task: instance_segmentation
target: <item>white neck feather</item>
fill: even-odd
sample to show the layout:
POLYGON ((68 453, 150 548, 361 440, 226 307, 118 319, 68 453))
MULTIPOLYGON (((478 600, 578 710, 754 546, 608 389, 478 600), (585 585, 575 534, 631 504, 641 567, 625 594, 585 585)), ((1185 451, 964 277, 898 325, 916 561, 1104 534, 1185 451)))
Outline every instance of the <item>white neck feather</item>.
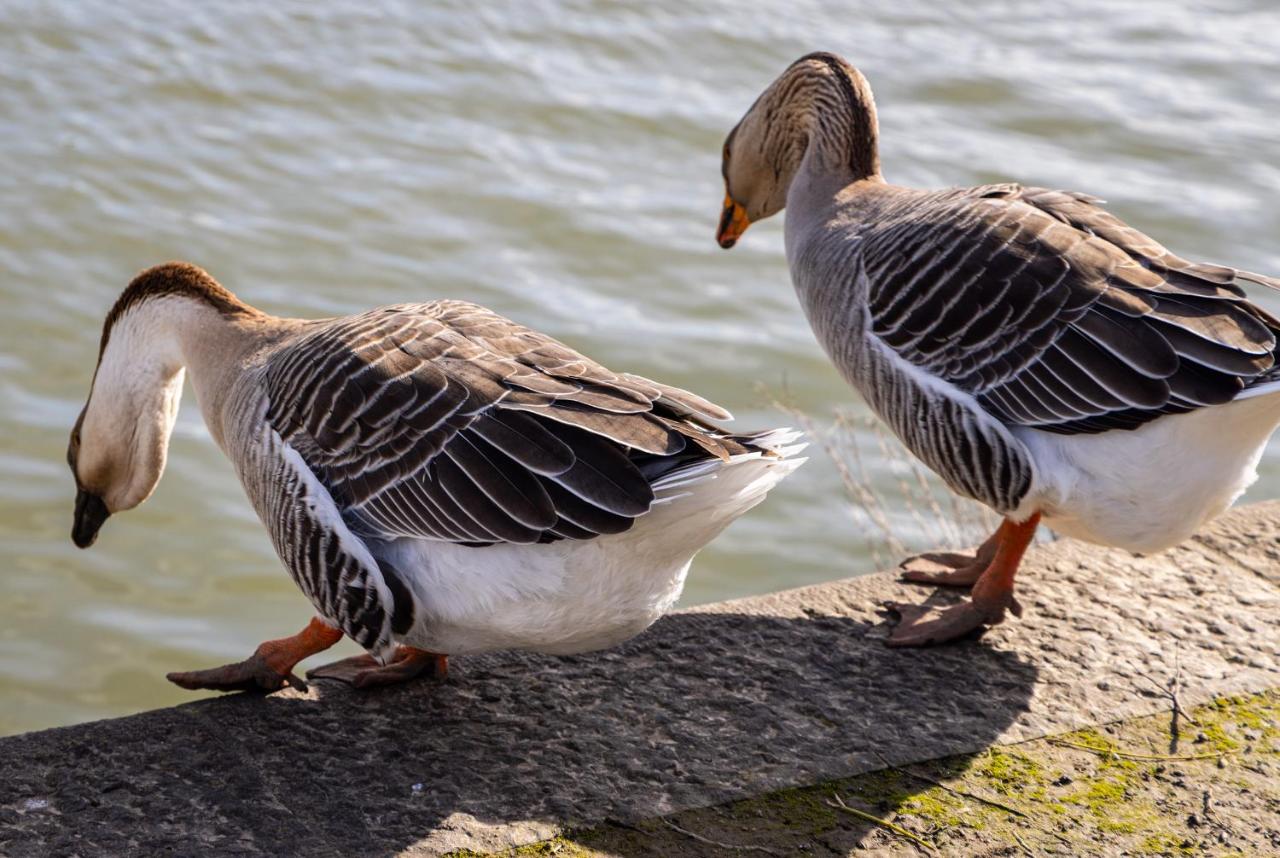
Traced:
POLYGON ((82 487, 101 497, 112 513, 137 506, 152 493, 165 468, 169 438, 177 415, 186 366, 210 355, 208 340, 229 327, 215 308, 187 296, 167 295, 149 299, 126 311, 113 325, 99 363, 81 427, 81 442, 76 471, 82 487))

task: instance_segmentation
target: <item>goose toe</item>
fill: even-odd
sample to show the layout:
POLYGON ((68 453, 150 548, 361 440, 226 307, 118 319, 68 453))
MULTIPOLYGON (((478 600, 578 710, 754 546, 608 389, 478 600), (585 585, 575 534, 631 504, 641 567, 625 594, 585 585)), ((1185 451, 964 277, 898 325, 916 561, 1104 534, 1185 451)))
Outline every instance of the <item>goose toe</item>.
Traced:
POLYGON ((344 682, 358 688, 376 687, 404 682, 425 674, 443 680, 447 674, 447 656, 428 652, 410 647, 401 646, 385 665, 369 655, 353 656, 309 670, 306 675, 310 679, 329 679, 344 682))
POLYGON ((958 553, 943 552, 945 553, 927 553, 913 556, 900 563, 902 581, 939 586, 966 587, 973 585, 985 570, 988 564, 976 556, 958 553))
POLYGON ((165 678, 179 687, 191 690, 215 690, 222 691, 255 690, 271 692, 287 686, 303 691, 307 690, 307 683, 290 671, 282 673, 271 667, 262 656, 256 654, 243 661, 214 668, 194 671, 168 673, 165 678))
POLYGON ((994 616, 979 608, 971 601, 966 601, 943 608, 891 602, 885 603, 885 607, 900 618, 886 642, 889 647, 921 647, 963 639, 980 637, 988 627, 1001 621, 1002 616, 994 616))

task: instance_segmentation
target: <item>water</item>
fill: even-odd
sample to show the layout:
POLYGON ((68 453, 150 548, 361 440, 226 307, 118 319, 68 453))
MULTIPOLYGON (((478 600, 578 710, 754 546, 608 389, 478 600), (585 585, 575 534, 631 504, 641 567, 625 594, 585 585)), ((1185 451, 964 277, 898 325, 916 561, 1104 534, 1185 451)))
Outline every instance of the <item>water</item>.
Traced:
MULTIPOLYGON (((375 13, 363 3, 100 3, 9 3, 0 4, 0 473, 0 734, 112 715, 192 698, 164 681, 163 673, 244 657, 260 640, 300 629, 310 611, 284 572, 189 398, 176 429, 168 473, 152 501, 108 524, 94 550, 79 553, 68 540, 73 486, 64 462, 65 438, 86 393, 104 312, 135 270, 172 257, 198 261, 251 303, 280 314, 332 316, 383 303, 451 296, 475 300, 566 340, 609 365, 693 388, 734 410, 743 428, 788 424, 761 385, 827 422, 835 405, 858 407, 817 349, 788 285, 778 220, 756 226, 731 254, 712 242, 722 193, 718 159, 722 137, 763 87, 795 56, 819 48, 841 51, 866 72, 879 96, 886 176, 905 185, 938 186, 1010 179, 1090 191, 1185 255, 1280 273, 1279 54, 1280 12, 1264 0, 1215 4, 994 2, 960 4, 873 0, 850 9, 805 3, 403 4, 375 13)), ((837 474, 821 454, 698 559, 684 601, 690 604, 860 573, 871 566, 867 527, 855 525, 837 474)), ((928 543, 938 532, 889 500, 890 520, 903 542, 928 543)), ((893 498, 901 475, 871 457, 869 487, 893 498)), ((1280 495, 1280 460, 1270 455, 1253 498, 1280 495)))

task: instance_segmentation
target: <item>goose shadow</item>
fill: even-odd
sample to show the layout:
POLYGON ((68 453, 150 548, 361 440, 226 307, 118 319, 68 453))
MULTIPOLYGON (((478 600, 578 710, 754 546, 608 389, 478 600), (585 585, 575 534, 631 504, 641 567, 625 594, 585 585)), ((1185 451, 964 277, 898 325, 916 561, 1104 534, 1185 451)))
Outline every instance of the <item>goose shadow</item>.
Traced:
POLYGON ((0 740, 0 778, 12 795, 0 801, 0 852, 11 854, 229 854, 292 856, 435 854, 459 847, 498 848, 552 833, 557 826, 635 820, 881 768, 885 761, 904 762, 978 750, 992 743, 1028 705, 1038 670, 1018 655, 977 640, 934 650, 890 650, 883 646, 884 625, 838 616, 781 617, 739 613, 683 613, 666 617, 645 634, 613 650, 568 658, 509 653, 457 659, 450 679, 358 693, 334 683, 314 683, 311 695, 233 695, 125 718, 0 740), (32 800, 48 802, 49 813, 7 811, 32 800))

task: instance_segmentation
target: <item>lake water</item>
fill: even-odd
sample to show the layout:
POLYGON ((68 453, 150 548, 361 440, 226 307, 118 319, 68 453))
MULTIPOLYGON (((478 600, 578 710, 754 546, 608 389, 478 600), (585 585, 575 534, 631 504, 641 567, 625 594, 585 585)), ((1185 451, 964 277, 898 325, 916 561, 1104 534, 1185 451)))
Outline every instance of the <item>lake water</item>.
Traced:
MULTIPOLYGON (((199 262, 249 302, 282 315, 331 316, 385 303, 449 296, 474 300, 566 340, 609 365, 691 388, 732 409, 742 428, 793 424, 771 401, 786 397, 826 430, 837 407, 848 409, 862 453, 847 475, 869 509, 852 504, 839 470, 823 451, 695 562, 685 605, 861 573, 891 559, 884 529, 905 546, 962 538, 936 517, 950 501, 903 503, 900 488, 917 480, 897 456, 883 456, 853 397, 825 362, 802 317, 786 276, 780 219, 756 226, 731 254, 712 241, 722 195, 718 157, 723 136, 762 88, 794 58, 815 48, 839 51, 866 72, 879 98, 885 175, 899 184, 937 186, 1011 180, 1089 191, 1184 255, 1280 274, 1280 10, 1271 2, 935 2, 880 0, 838 6, 798 2, 494 3, 286 3, 10 2, 0 4, 0 615, 0 734, 73 722, 192 699, 162 674, 242 658, 261 640, 298 630, 311 612, 286 575, 188 395, 159 492, 137 512, 111 520, 94 549, 80 553, 69 542, 73 485, 64 461, 66 436, 88 389, 103 313, 136 270, 173 257, 199 262)), ((1280 495, 1280 458, 1273 449, 1252 498, 1280 495)))

